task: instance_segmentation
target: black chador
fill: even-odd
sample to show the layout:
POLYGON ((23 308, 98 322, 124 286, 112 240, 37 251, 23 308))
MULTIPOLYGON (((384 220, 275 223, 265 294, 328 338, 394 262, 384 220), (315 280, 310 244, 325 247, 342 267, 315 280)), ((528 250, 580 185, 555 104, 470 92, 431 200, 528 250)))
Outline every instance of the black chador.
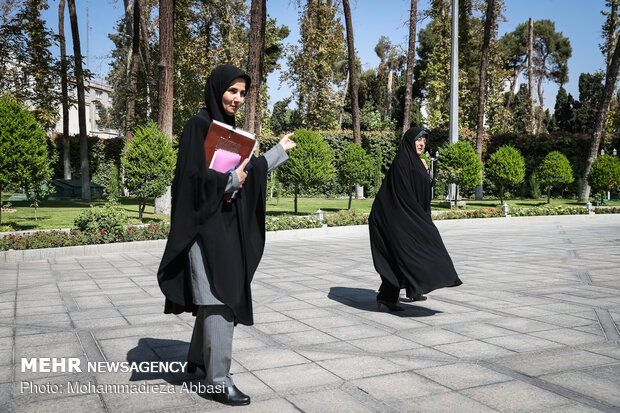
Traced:
POLYGON ((188 256, 188 251, 194 242, 199 243, 209 283, 216 297, 234 312, 235 322, 249 325, 253 324, 253 319, 250 283, 263 253, 265 238, 265 194, 267 170, 267 163, 263 157, 252 157, 249 165, 251 171, 232 203, 223 200, 228 175, 207 168, 205 164, 204 140, 213 119, 235 126, 234 116, 227 115, 222 107, 221 97, 233 79, 243 77, 249 87, 249 77, 235 66, 224 65, 213 71, 205 87, 206 106, 186 123, 179 144, 175 177, 172 186, 172 200, 171 231, 158 272, 159 285, 166 298, 165 313, 195 312, 197 308, 193 303, 188 256))
POLYGON ((427 133, 418 128, 411 128, 404 135, 398 152, 374 201, 369 219, 369 226, 372 256, 375 268, 380 275, 383 282, 381 290, 390 289, 396 292, 396 296, 385 300, 395 302, 398 298, 398 290, 405 288, 411 289, 417 294, 424 294, 439 288, 459 285, 462 283, 458 277, 451 259, 431 218, 431 178, 416 151, 415 143, 418 138, 426 137, 427 133))

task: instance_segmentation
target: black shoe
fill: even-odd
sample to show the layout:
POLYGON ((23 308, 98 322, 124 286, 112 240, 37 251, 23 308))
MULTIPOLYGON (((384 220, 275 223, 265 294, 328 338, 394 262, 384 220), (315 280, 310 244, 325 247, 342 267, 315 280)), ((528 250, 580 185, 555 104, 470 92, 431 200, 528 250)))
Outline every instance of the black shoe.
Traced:
POLYGON ((391 303, 378 298, 377 297, 376 303, 377 301, 377 309, 380 310, 382 304, 387 307, 390 311, 404 311, 404 308, 395 303, 391 303))
POLYGON ((197 369, 201 369, 204 373, 205 371, 205 369, 203 365, 195 364, 192 362, 188 360, 187 363, 187 370, 186 368, 187 373, 192 374, 196 374, 197 370, 197 369))
POLYGON ((213 393, 213 400, 223 404, 235 406, 246 405, 250 404, 250 397, 245 394, 238 389, 235 385, 224 388, 224 393, 213 393))

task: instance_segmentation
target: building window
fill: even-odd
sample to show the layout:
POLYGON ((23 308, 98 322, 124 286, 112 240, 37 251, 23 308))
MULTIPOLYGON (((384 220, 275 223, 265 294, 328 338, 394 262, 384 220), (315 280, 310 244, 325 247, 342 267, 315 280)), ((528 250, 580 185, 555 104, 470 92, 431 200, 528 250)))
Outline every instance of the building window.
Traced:
POLYGON ((102 91, 98 90, 96 92, 96 96, 99 97, 103 96, 102 95, 102 91))

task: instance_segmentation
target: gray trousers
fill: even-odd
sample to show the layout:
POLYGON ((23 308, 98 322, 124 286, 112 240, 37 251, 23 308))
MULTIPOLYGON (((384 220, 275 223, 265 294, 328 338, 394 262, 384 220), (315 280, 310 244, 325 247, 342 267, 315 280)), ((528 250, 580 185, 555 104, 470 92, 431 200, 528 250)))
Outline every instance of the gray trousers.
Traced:
POLYGON ((214 296, 206 273, 199 244, 195 242, 189 252, 189 257, 192 283, 193 303, 199 306, 195 322, 187 360, 197 365, 204 366, 207 384, 233 386, 233 381, 229 374, 232 357, 232 345, 234 325, 234 312, 214 296))
POLYGON ((206 383, 214 385, 223 384, 227 386, 233 386, 232 379, 229 374, 232 360, 232 344, 234 325, 234 316, 232 310, 224 305, 211 305, 207 306, 200 306, 196 318, 188 355, 188 361, 205 367, 206 373, 206 383))

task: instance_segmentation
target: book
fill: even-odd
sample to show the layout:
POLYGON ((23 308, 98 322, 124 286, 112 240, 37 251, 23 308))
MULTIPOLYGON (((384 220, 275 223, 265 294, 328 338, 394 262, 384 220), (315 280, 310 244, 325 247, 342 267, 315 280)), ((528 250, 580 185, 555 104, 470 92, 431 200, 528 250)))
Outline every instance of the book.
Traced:
MULTIPOLYGON (((213 120, 204 141, 204 145, 206 161, 206 166, 211 169, 224 173, 234 170, 244 160, 250 157, 256 148, 257 142, 254 135, 248 132, 216 120, 213 120)), ((227 194, 224 199, 229 200, 235 195, 227 194)))

